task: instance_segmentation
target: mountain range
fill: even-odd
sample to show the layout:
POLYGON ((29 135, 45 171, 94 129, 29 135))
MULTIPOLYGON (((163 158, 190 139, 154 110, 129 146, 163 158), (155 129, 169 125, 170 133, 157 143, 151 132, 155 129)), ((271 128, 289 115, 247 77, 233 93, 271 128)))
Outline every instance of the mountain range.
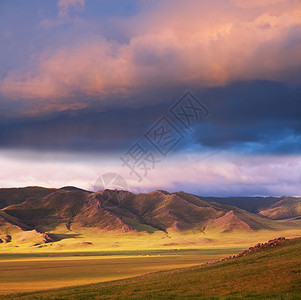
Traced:
POLYGON ((288 197, 226 198, 201 197, 183 192, 171 193, 159 190, 148 193, 141 193, 135 194, 127 191, 103 190, 94 193, 73 187, 66 187, 59 189, 53 189, 38 187, 0 189, 0 243, 7 244, 14 240, 17 244, 29 242, 36 244, 51 243, 60 239, 55 233, 58 228, 64 228, 66 232, 78 233, 83 230, 87 231, 129 233, 146 233, 163 232, 167 234, 171 232, 194 232, 204 233, 212 231, 217 231, 222 233, 241 232, 251 232, 261 230, 278 230, 281 219, 281 226, 289 227, 297 224, 291 222, 301 219, 301 198, 288 197))

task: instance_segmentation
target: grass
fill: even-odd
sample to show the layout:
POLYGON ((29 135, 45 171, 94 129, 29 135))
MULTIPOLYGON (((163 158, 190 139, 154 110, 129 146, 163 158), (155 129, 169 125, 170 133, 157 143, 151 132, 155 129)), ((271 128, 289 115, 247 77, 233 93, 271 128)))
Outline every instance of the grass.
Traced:
POLYGON ((4 253, 0 254, 0 293, 4 294, 11 293, 53 288, 97 282, 107 281, 131 277, 154 271, 165 270, 194 265, 228 255, 236 253, 242 249, 236 248, 229 249, 216 249, 160 250, 124 251, 80 252, 28 253, 4 253))
MULTIPOLYGON (((289 241, 283 245, 273 248, 265 249, 259 252, 252 253, 246 256, 222 262, 172 270, 156 272, 133 278, 115 281, 38 292, 3 296, 3 299, 128 299, 132 298, 139 299, 231 299, 289 299, 294 300, 301 299, 301 238, 289 241)), ((188 258, 189 254, 178 256, 188 258)), ((147 263, 147 258, 144 257, 143 264, 147 263)), ((125 260, 129 268, 132 264, 125 260)))
POLYGON ((150 234, 146 232, 132 232, 126 233, 110 231, 98 231, 94 229, 86 229, 82 228, 75 231, 68 231, 65 226, 60 226, 49 232, 49 235, 54 238, 56 242, 37 245, 37 242, 29 239, 27 243, 21 243, 13 238, 11 242, 6 244, 0 244, 0 253, 18 253, 43 252, 47 253, 52 252, 61 252, 65 251, 72 252, 122 251, 143 250, 147 249, 151 250, 164 249, 166 250, 176 248, 184 249, 235 248, 246 248, 258 242, 263 242, 281 235, 287 238, 292 238, 301 236, 301 223, 294 224, 292 228, 288 227, 280 221, 274 221, 279 228, 276 230, 262 230, 249 232, 239 231, 226 232, 222 233, 212 228, 204 233, 199 231, 167 232, 157 231, 150 234), (87 246, 86 242, 92 242, 87 246))

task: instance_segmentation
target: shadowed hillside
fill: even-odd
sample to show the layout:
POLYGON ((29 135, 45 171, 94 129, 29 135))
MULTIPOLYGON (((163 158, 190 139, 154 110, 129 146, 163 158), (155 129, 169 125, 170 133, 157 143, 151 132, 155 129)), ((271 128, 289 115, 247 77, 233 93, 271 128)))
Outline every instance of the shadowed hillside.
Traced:
POLYGON ((39 199, 46 196, 51 193, 57 190, 55 189, 51 189, 40 187, 27 187, 23 188, 4 188, 0 189, 0 209, 6 207, 10 205, 18 204, 24 202, 26 199, 35 198, 39 199))

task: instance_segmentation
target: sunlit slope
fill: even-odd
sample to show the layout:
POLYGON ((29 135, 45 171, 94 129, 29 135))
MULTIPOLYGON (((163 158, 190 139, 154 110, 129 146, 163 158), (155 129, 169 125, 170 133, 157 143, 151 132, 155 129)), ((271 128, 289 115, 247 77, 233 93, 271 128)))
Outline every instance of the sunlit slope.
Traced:
POLYGON ((32 245, 36 245, 43 244, 49 242, 54 242, 46 233, 42 233, 32 228, 21 223, 15 218, 8 215, 2 210, 0 208, 0 244, 7 245, 13 242, 15 247, 21 245, 28 244, 32 245))
POLYGON ((271 219, 285 219, 292 218, 301 217, 301 198, 283 197, 283 198, 270 206, 266 209, 264 209, 260 210, 259 214, 263 216, 267 217, 271 219))

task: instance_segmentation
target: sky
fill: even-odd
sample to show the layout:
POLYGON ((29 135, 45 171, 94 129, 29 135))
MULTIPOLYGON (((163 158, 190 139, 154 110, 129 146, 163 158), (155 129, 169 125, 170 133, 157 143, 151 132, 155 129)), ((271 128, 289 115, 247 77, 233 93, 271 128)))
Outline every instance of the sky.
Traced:
MULTIPOLYGON (((122 1, 88 0, 0 0, 0 187, 15 187, 32 186, 59 187, 71 185, 90 190, 98 190, 100 178, 123 178, 121 187, 136 192, 146 192, 154 190, 183 191, 206 196, 264 196, 301 195, 301 2, 292 0, 245 1, 241 0, 126 0, 122 1)), ((110 185, 106 183, 104 187, 112 188, 119 183, 115 180, 110 185)))

